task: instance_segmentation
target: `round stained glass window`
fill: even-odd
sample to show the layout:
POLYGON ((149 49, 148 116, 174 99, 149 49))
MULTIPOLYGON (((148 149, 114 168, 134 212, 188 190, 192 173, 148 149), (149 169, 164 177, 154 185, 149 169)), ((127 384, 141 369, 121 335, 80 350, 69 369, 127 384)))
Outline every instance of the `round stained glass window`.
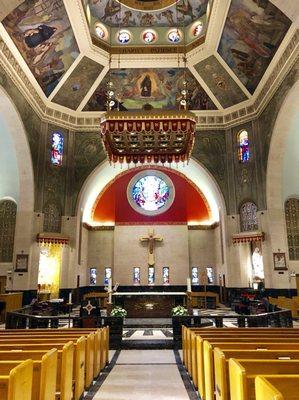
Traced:
POLYGON ((193 35, 196 37, 200 35, 203 29, 203 25, 202 21, 199 21, 193 28, 193 35))
POLYGON ((172 43, 177 43, 181 41, 182 35, 181 31, 177 29, 173 29, 169 31, 167 36, 168 40, 172 43))
POLYGON ((142 37, 143 41, 147 44, 150 44, 156 42, 157 38, 157 35, 155 31, 153 30, 147 30, 142 33, 142 37))
POLYGON ((129 202, 133 209, 138 212, 145 215, 155 215, 160 214, 168 210, 172 205, 174 198, 174 187, 172 182, 168 176, 160 171, 152 170, 149 170, 136 174, 129 184, 127 193, 129 202))
POLYGON ((125 30, 120 30, 117 35, 118 42, 122 44, 126 44, 130 42, 131 38, 131 33, 129 31, 125 30))

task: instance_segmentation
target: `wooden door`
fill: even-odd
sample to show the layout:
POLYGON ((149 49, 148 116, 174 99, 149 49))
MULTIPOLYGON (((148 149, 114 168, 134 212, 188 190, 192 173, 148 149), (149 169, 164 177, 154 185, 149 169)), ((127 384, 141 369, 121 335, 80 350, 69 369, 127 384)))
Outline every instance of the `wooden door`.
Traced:
POLYGON ((7 278, 6 276, 0 276, 0 294, 1 294, 5 293, 6 288, 7 278))
POLYGON ((297 296, 299 296, 299 274, 296 274, 296 284, 297 292, 297 296))

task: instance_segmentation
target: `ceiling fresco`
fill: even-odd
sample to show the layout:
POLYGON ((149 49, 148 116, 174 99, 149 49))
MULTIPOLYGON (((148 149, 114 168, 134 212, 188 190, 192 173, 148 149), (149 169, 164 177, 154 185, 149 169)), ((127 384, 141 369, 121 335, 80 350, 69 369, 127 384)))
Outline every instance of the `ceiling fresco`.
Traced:
POLYGON ((291 22, 280 10, 267 0, 232 0, 219 46, 218 51, 221 56, 249 91, 250 93, 254 92, 288 30, 291 24, 291 22))
MULTIPOLYGON (((107 74, 88 102, 84 109, 86 111, 105 111, 107 83, 110 78, 116 90, 116 97, 120 104, 120 109, 124 111, 127 110, 137 110, 153 108, 158 109, 165 109, 169 110, 176 109, 180 99, 179 95, 180 91, 183 87, 184 75, 184 69, 121 69, 119 70, 113 69, 110 74, 107 74)), ((215 105, 190 72, 188 72, 187 77, 190 95, 190 104, 189 108, 193 110, 208 109, 216 109, 215 105)))
POLYGON ((59 104, 70 108, 76 110, 88 92, 90 88, 97 78, 102 70, 103 70, 103 66, 92 60, 84 56, 83 58, 72 72, 66 82, 62 86, 58 92, 53 99, 54 102, 59 104))
POLYGON ((62 0, 26 0, 3 20, 3 24, 37 81, 46 95, 50 95, 59 82, 62 77, 72 64, 79 54, 79 50, 70 23, 64 4, 62 0))
POLYGON ((195 69, 208 86, 222 106, 225 108, 229 107, 243 101, 247 99, 247 98, 243 92, 225 69, 219 62, 216 57, 212 56, 194 66, 195 69))
POLYGON ((204 15, 207 10, 208 0, 179 0, 177 5, 172 5, 162 10, 158 10, 150 12, 146 12, 130 8, 120 4, 117 0, 87 0, 87 4, 89 8, 91 15, 96 19, 107 25, 115 27, 150 27, 154 26, 165 27, 171 27, 179 25, 187 25, 204 15))

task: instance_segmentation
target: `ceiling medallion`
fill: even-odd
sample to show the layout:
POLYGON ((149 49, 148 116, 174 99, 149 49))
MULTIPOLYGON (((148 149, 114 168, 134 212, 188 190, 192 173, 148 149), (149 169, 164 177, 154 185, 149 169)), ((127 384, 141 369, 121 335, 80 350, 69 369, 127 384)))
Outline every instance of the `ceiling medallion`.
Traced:
POLYGON ((188 162, 193 147, 195 131, 196 119, 195 115, 189 111, 183 110, 168 111, 162 110, 136 111, 136 112, 128 111, 124 112, 113 110, 106 113, 101 121, 101 136, 110 162, 115 163, 139 163, 152 162, 157 163, 188 162))

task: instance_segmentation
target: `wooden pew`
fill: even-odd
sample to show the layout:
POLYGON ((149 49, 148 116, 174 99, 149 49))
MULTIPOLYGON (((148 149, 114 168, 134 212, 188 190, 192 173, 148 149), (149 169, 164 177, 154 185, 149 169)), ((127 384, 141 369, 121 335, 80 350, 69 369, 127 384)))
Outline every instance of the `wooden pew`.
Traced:
POLYGON ((264 375, 266 377, 268 375, 293 375, 298 374, 299 368, 299 360, 243 360, 229 359, 229 366, 230 394, 230 400, 248 400, 255 399, 255 378, 260 375, 264 375))
MULTIPOLYGON (((42 360, 41 370, 42 370, 41 376, 37 376, 38 366, 34 365, 34 382, 33 391, 41 387, 51 388, 54 378, 54 399, 56 394, 59 394, 61 400, 71 400, 72 396, 72 385, 73 363, 73 359, 74 347, 73 342, 69 342, 65 345, 64 345, 62 350, 58 350, 54 349, 57 355, 57 362, 55 374, 53 378, 53 369, 49 374, 51 381, 47 381, 47 368, 49 368, 49 359, 47 363, 42 359, 44 355, 53 352, 53 349, 48 352, 44 350, 36 350, 26 351, 20 350, 0 351, 0 360, 6 360, 10 361, 15 360, 21 360, 32 359, 34 363, 39 360, 42 360), (46 380, 44 385, 43 380, 46 380)), ((34 392, 32 399, 39 398, 34 392)), ((52 397, 46 397, 47 399, 52 397)))
MULTIPOLYGON (((214 387, 213 385, 206 388, 206 383, 204 379, 204 372, 207 365, 213 365, 213 354, 211 350, 206 346, 206 351, 204 354, 204 341, 215 344, 222 342, 230 343, 230 344, 238 342, 240 347, 242 343, 249 343, 253 342, 266 343, 291 343, 289 342, 299 343, 299 336, 292 337, 292 335, 288 335, 285 337, 281 338, 281 333, 277 336, 274 335, 270 336, 265 334, 253 335, 238 335, 232 335, 229 337, 226 335, 220 335, 216 336, 212 335, 202 335, 196 337, 196 349, 197 355, 196 374, 199 392, 202 399, 207 399, 213 397, 214 387)), ((212 368, 209 370, 213 372, 212 368)), ((213 383, 213 377, 212 380, 213 383)))
POLYGON ((0 361, 0 400, 31 400, 31 396, 33 379, 33 360, 27 360, 22 362, 18 362, 0 361))
MULTIPOLYGON (((46 345, 51 343, 55 347, 56 340, 59 344, 64 341, 75 340, 80 336, 77 334, 53 335, 48 336, 44 334, 45 335, 28 337, 30 335, 7 336, 1 335, 0 338, 0 344, 16 344, 22 343, 23 344, 29 343, 44 344, 46 345)), ((95 350, 94 337, 94 333, 90 333, 86 336, 81 336, 86 338, 86 353, 84 362, 85 366, 85 389, 88 389, 91 385, 93 381, 94 375, 94 354, 95 350)))
MULTIPOLYGON (((82 335, 74 344, 75 351, 74 355, 73 370, 74 394, 74 400, 79 400, 81 396, 84 392, 85 380, 85 360, 86 342, 86 338, 82 335)), ((52 343, 41 343, 37 344, 36 342, 30 343, 20 343, 0 344, 0 351, 15 350, 19 349, 27 351, 30 350, 48 350, 54 348, 60 350, 65 346, 65 342, 60 343, 56 341, 52 343)))
MULTIPOLYGON (((250 360, 261 359, 267 360, 292 359, 299 360, 299 350, 293 350, 289 344, 289 349, 284 351, 280 350, 245 350, 241 349, 227 350, 221 349, 217 347, 214 350, 214 358, 215 378, 216 400, 230 400, 229 385, 229 371, 228 362, 230 358, 239 359, 246 359, 250 360)), ((205 379, 211 379, 208 373, 206 374, 207 369, 205 367, 205 379)))
MULTIPOLYGON (((252 337, 252 341, 257 336, 262 339, 280 337, 283 333, 271 331, 268 327, 269 331, 264 331, 255 332, 254 330, 246 329, 246 331, 240 331, 236 330, 229 332, 223 331, 219 331, 211 333, 209 332, 205 333, 201 332, 194 337, 194 344, 192 341, 192 357, 189 356, 188 360, 188 364, 189 368, 188 371, 192 378, 196 387, 197 387, 199 378, 198 373, 198 368, 201 368, 204 362, 204 353, 203 344, 204 340, 214 339, 221 338, 228 340, 232 339, 234 341, 237 341, 233 339, 235 338, 248 342, 252 337)), ((284 335, 290 338, 299 339, 299 330, 298 333, 287 331, 284 335)))
POLYGON ((297 400, 299 391, 299 375, 275 375, 271 376, 266 376, 268 377, 260 376, 256 377, 255 384, 256 400, 297 400))

